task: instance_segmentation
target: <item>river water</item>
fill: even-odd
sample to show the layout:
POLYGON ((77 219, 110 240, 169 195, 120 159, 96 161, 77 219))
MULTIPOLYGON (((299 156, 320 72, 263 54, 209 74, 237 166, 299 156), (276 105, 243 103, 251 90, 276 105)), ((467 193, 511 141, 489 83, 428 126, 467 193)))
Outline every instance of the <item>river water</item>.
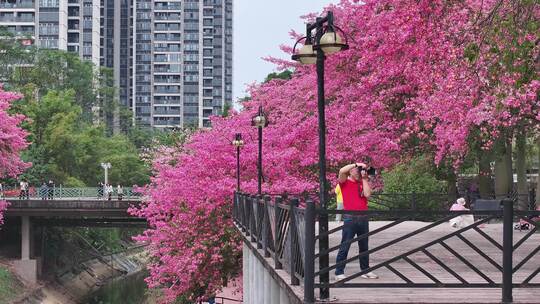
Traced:
POLYGON ((111 282, 102 288, 88 296, 86 301, 81 302, 87 304, 140 304, 147 303, 147 294, 146 296, 147 287, 144 278, 148 275, 147 271, 140 271, 125 277, 111 282))

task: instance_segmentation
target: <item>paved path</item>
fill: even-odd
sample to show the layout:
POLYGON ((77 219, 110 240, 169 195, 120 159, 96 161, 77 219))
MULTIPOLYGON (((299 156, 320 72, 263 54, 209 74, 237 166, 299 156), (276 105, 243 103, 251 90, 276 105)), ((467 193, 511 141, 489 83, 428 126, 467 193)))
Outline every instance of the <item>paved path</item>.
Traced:
MULTIPOLYGON (((432 288, 428 289, 410 288, 331 288, 331 295, 335 303, 501 303, 501 288, 484 289, 474 288, 432 288)), ((371 267, 445 235, 455 230, 446 223, 391 246, 373 254, 370 258, 371 267)), ((445 242, 464 257, 496 283, 501 283, 501 272, 457 237, 453 237, 445 242)), ((436 245, 429 247, 428 251, 441 260, 449 267, 470 283, 485 283, 486 281, 442 246, 436 245)), ((374 248, 427 225, 426 222, 408 221, 377 234, 370 238, 370 248, 374 248)), ((443 283, 460 283, 454 277, 422 253, 411 255, 411 259, 443 283)), ((496 247, 476 231, 468 231, 462 234, 468 240, 478 247, 495 262, 502 266, 502 251, 496 247)), ((405 261, 401 260, 391 265, 396 269, 404 274, 415 283, 432 283, 432 281, 405 261)), ((533 250, 540 248, 540 233, 537 232, 526 242, 517 249, 514 254, 514 267, 533 250)), ((540 303, 540 288, 520 288, 514 290, 514 303, 540 303)), ((404 281, 385 267, 375 271, 381 277, 377 280, 355 279, 348 283, 400 283, 404 281)), ((540 251, 517 272, 513 277, 514 283, 519 283, 540 267, 540 251)), ((502 223, 492 223, 481 229, 502 245, 502 223)), ((352 274, 359 271, 359 263, 355 261, 347 265, 346 273, 352 274)), ((330 236, 330 247, 340 244, 341 231, 330 236)), ((390 222, 370 222, 370 230, 376 229, 390 222)), ((527 232, 514 231, 514 243, 525 236, 527 232)), ((358 251, 356 243, 351 246, 350 256, 356 255, 358 251)), ((337 251, 333 251, 330 257, 330 265, 334 264, 337 251)), ((539 273, 530 283, 540 283, 539 273)), ((338 222, 330 222, 330 229, 338 226, 338 222)), ((318 260, 315 260, 316 272, 318 269, 318 260)), ((333 279, 334 275, 332 270, 330 278, 333 279)))

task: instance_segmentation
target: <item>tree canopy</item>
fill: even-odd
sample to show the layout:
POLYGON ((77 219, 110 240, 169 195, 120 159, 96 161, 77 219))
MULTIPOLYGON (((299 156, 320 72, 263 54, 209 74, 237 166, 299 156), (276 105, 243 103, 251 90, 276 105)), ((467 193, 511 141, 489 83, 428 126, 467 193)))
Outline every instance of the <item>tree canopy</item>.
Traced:
MULTIPOLYGON (((538 98, 539 85, 538 76, 538 26, 540 11, 537 1, 488 1, 370 0, 362 1, 344 0, 325 9, 333 10, 336 21, 348 36, 351 49, 328 57, 326 63, 326 104, 328 180, 334 184, 338 168, 346 163, 364 161, 379 168, 389 168, 420 153, 428 156, 430 161, 453 174, 475 147, 490 150, 501 131, 526 124, 529 129, 537 128, 540 118, 538 98)), ((223 279, 235 276, 238 272, 240 244, 231 227, 230 209, 235 181, 235 151, 230 142, 236 133, 242 133, 245 143, 241 153, 241 191, 254 193, 257 188, 257 130, 249 123, 261 105, 268 114, 270 124, 264 131, 263 165, 264 169, 263 192, 298 194, 317 189, 318 146, 316 73, 314 67, 298 65, 287 60, 270 59, 283 68, 295 69, 290 79, 273 79, 251 88, 250 99, 243 101, 244 111, 212 119, 213 129, 198 131, 182 149, 158 155, 154 162, 155 176, 147 189, 148 203, 134 213, 147 218, 151 226, 139 239, 150 242, 155 261, 150 267, 149 286, 164 287, 165 301, 172 302, 180 296, 193 300, 220 288, 223 279)))
MULTIPOLYGON (((21 97, 19 94, 4 91, 0 84, 0 179, 8 177, 16 177, 26 168, 31 164, 23 162, 20 157, 21 151, 26 148, 28 144, 26 140, 27 133, 19 126, 24 119, 24 116, 19 114, 12 115, 8 111, 10 108, 13 101, 21 97)), ((1 199, 0 200, 0 226, 3 222, 3 212, 7 206, 7 202, 1 199)))

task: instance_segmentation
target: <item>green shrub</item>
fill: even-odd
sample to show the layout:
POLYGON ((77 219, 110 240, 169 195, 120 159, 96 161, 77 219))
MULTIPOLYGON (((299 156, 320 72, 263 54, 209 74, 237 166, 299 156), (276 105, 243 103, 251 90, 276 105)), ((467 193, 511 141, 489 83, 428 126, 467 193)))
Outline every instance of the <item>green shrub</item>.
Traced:
POLYGON ((7 269, 0 266, 0 304, 8 303, 18 295, 22 290, 22 285, 7 269))
POLYGON ((430 160, 420 157, 396 165, 391 171, 383 172, 384 192, 387 193, 441 193, 445 191, 446 187, 444 182, 437 180, 432 172, 434 164, 430 160))
POLYGON ((447 200, 446 191, 446 183, 442 181, 437 180, 434 174, 434 165, 431 159, 423 157, 417 157, 401 163, 395 166, 392 170, 382 173, 383 183, 384 181, 383 196, 387 194, 387 198, 390 202, 391 208, 409 208, 414 195, 417 207, 423 209, 432 209, 440 207, 447 200))
POLYGON ((80 180, 75 177, 70 176, 66 178, 64 185, 66 187, 81 188, 86 186, 84 182, 80 180))

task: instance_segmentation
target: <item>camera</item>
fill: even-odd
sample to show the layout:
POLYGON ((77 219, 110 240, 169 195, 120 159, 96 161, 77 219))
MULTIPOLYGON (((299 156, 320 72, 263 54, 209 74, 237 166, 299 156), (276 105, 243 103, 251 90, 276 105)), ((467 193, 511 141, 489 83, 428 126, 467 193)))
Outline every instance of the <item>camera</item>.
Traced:
POLYGON ((366 171, 367 175, 372 176, 374 176, 376 173, 376 169, 372 167, 370 167, 358 166, 358 168, 361 172, 362 170, 366 171))

